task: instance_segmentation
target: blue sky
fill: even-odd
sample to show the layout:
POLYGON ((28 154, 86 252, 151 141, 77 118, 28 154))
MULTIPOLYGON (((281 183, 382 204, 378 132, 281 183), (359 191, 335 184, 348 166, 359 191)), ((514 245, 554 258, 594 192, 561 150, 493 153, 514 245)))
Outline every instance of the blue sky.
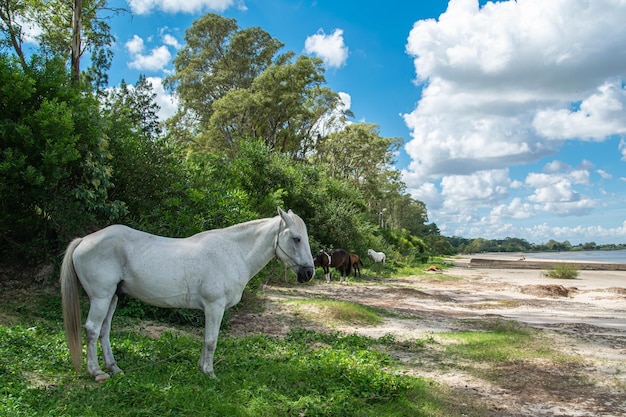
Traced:
POLYGON ((122 14, 109 21, 117 40, 110 84, 135 83, 141 72, 151 78, 165 117, 175 110, 176 100, 161 89, 161 80, 173 70, 172 60, 184 42, 184 31, 203 13, 212 12, 236 19, 241 27, 259 26, 286 45, 284 49, 325 59, 327 86, 340 93, 358 121, 379 124, 382 136, 403 138, 405 144, 396 161, 411 196, 426 203, 429 217, 448 236, 496 238, 520 237, 537 244, 552 239, 573 243, 626 243, 626 46, 626 1, 590 2, 583 0, 531 0, 488 2, 472 0, 391 2, 318 0, 314 1, 258 0, 116 0, 109 4, 128 8, 134 15, 122 14))

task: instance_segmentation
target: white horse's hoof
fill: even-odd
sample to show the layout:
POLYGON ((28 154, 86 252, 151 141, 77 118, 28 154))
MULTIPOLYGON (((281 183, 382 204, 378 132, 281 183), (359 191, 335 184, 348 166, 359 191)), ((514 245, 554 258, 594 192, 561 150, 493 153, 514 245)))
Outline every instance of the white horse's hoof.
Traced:
POLYGON ((105 381, 110 378, 110 375, 106 373, 103 372, 98 374, 95 377, 95 382, 100 383, 104 382, 105 381))
POLYGON ((107 369, 110 371, 114 374, 121 373, 124 371, 117 366, 118 365, 114 365, 107 369))

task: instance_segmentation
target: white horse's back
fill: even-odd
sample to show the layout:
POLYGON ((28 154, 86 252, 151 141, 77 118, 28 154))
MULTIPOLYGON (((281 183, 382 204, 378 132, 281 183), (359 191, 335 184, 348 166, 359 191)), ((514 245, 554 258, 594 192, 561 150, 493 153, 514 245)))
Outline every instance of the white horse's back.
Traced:
POLYGON ((85 237, 74 253, 73 260, 78 275, 85 290, 89 296, 101 292, 102 287, 113 288, 131 296, 160 307, 177 307, 202 308, 199 297, 200 287, 203 278, 211 278, 218 274, 204 274, 208 262, 219 263, 218 254, 203 246, 197 235, 187 238, 171 238, 153 235, 121 225, 113 225, 85 237))

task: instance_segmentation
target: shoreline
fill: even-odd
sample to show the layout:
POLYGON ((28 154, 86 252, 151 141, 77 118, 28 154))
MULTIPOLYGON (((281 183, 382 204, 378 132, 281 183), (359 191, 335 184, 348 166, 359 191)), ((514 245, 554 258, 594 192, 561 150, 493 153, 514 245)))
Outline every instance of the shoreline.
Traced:
POLYGON ((477 256, 467 255, 459 255, 455 258, 450 258, 454 266, 458 267, 490 269, 527 269, 531 270, 544 269, 551 269, 558 265, 566 265, 574 267, 580 270, 599 271, 626 271, 626 263, 613 263, 589 261, 576 261, 549 259, 532 259, 501 255, 494 255, 482 254, 477 256))

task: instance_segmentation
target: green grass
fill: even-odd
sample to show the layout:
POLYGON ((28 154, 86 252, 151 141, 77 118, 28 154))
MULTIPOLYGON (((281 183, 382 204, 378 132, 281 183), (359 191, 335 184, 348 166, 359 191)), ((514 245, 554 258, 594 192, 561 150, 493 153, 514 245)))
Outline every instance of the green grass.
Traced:
POLYGON ((566 379, 571 378, 571 387, 585 385, 588 381, 576 378, 582 365, 579 358, 563 354, 547 339, 538 331, 518 322, 500 319, 476 321, 476 329, 451 333, 444 333, 437 336, 442 342, 443 356, 450 361, 454 361, 457 367, 464 370, 477 377, 494 382, 502 386, 521 383, 529 383, 523 375, 536 374, 535 382, 539 383, 540 373, 553 369, 555 374, 561 375, 561 380, 557 383, 563 385, 566 379))
POLYGON ((543 275, 550 278, 561 279, 576 279, 579 275, 579 270, 575 266, 564 264, 556 264, 552 269, 543 272, 543 275))
MULTIPOLYGON (((451 411, 438 389, 426 380, 401 374, 397 361, 384 351, 397 342, 392 338, 374 339, 355 335, 325 334, 295 328, 283 338, 266 336, 232 337, 222 330, 216 353, 215 370, 220 380, 213 380, 198 372, 197 363, 202 343, 197 330, 189 331, 189 327, 173 326, 156 339, 135 330, 141 326, 141 320, 123 316, 114 318, 112 337, 113 348, 118 364, 126 371, 98 385, 85 374, 75 375, 72 370, 62 328, 59 296, 44 293, 42 297, 30 296, 20 302, 14 296, 12 302, 0 303, 0 415, 7 416, 208 416, 435 416, 461 415, 451 411)), ((360 310, 347 305, 349 311, 360 310)))
POLYGON ((64 415, 167 416, 171 415, 194 416, 357 415, 427 415, 419 409, 432 406, 425 381, 395 374, 393 360, 387 355, 370 348, 375 341, 355 336, 324 335, 295 329, 284 340, 262 336, 239 338, 222 337, 216 358, 219 381, 210 379, 196 371, 199 339, 165 332, 157 341, 131 332, 116 332, 114 347, 119 363, 125 365, 127 371, 98 386, 85 376, 77 377, 71 373, 61 329, 15 326, 0 329, 1 356, 0 365, 1 388, 0 413, 4 415, 64 415))
POLYGON ((299 305, 301 314, 307 317, 315 317, 317 321, 331 325, 340 324, 367 325, 377 325, 383 322, 381 315, 385 314, 385 310, 377 309, 359 304, 349 302, 323 299, 304 299, 300 300, 294 300, 289 302, 299 305))
MULTIPOLYGON (((397 416, 436 417, 465 415, 474 417, 489 415, 483 406, 461 392, 412 375, 415 371, 429 366, 441 369, 450 366, 503 387, 519 388, 531 379, 518 376, 533 374, 533 381, 575 389, 588 382, 578 377, 581 364, 563 355, 537 331, 512 321, 500 320, 463 320, 465 330, 438 334, 423 340, 397 340, 393 334, 375 338, 331 332, 326 333, 294 328, 284 337, 261 335, 242 337, 229 336, 228 326, 221 330, 215 361, 216 381, 198 372, 197 363, 202 343, 199 328, 162 321, 160 327, 169 329, 157 338, 139 330, 146 322, 132 316, 117 314, 113 321, 112 343, 117 362, 126 371, 98 385, 84 371, 78 376, 72 371, 63 333, 59 298, 56 293, 18 292, 0 297, 0 416, 116 416, 397 416), (400 362, 390 354, 400 352, 415 358, 416 363, 400 362)), ((304 308, 314 307, 337 313, 334 319, 344 323, 373 324, 387 315, 385 311, 355 304, 321 299, 297 301, 304 308)))

